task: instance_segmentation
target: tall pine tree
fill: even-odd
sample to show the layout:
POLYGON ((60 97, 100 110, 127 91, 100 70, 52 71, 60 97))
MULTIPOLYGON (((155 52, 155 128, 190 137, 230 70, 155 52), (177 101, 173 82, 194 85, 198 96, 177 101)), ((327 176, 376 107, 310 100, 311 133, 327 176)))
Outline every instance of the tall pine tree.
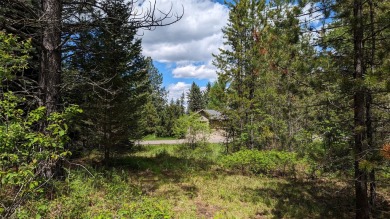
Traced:
POLYGON ((196 112, 204 108, 204 102, 203 95, 201 91, 199 86, 194 82, 193 82, 189 91, 187 94, 188 102, 188 111, 191 112, 196 112))
POLYGON ((103 21, 104 25, 79 33, 79 39, 74 41, 74 54, 68 59, 70 72, 75 72, 71 79, 76 79, 75 83, 79 84, 71 93, 71 99, 76 101, 85 110, 84 119, 87 129, 83 132, 91 145, 96 144, 104 148, 105 160, 109 160, 111 147, 124 145, 131 139, 138 139, 144 134, 141 130, 142 124, 140 119, 143 106, 147 99, 147 93, 150 79, 147 70, 147 63, 141 53, 141 41, 135 38, 137 29, 127 22, 131 14, 131 4, 121 0, 107 0, 102 2, 102 10, 95 11, 93 15, 97 22, 103 21))
MULTIPOLYGON (((328 22, 321 30, 321 34, 317 43, 322 46, 320 53, 321 58, 327 59, 319 69, 330 76, 327 81, 329 85, 325 90, 331 90, 331 97, 336 100, 329 105, 329 109, 333 111, 342 110, 343 114, 334 114, 331 118, 339 117, 344 124, 342 128, 349 138, 343 137, 344 141, 349 139, 348 144, 352 145, 353 151, 352 155, 344 155, 350 158, 354 171, 354 178, 356 201, 356 218, 370 218, 370 203, 373 210, 375 195, 375 163, 379 163, 378 156, 378 147, 388 140, 380 134, 383 130, 381 124, 389 118, 381 117, 385 111, 383 97, 389 96, 389 90, 385 86, 388 76, 388 71, 384 70, 386 56, 381 53, 389 48, 380 46, 389 43, 389 17, 387 12, 390 5, 386 2, 379 2, 355 0, 349 1, 314 1, 313 7, 318 7, 324 14, 324 23, 328 22), (368 191, 368 182, 371 186, 369 198, 368 191), (371 168, 366 167, 371 163, 371 168), (327 19, 332 16, 331 20, 327 19)), ((351 148, 347 144, 345 149, 351 148)))
MULTIPOLYGON (((303 102, 304 93, 306 89, 295 83, 299 81, 304 84, 305 77, 300 73, 307 70, 312 66, 301 62, 301 58, 313 53, 313 49, 304 45, 308 39, 304 37, 300 31, 299 22, 296 16, 299 11, 299 6, 293 7, 286 1, 258 1, 242 0, 229 3, 230 11, 228 26, 223 30, 228 48, 215 57, 215 64, 219 70, 218 84, 227 86, 218 90, 225 93, 226 104, 222 110, 227 116, 229 123, 226 127, 234 147, 238 149, 242 146, 249 148, 291 148, 297 136, 303 127, 299 121, 298 105, 303 102)), ((215 96, 216 88, 212 89, 215 96)))

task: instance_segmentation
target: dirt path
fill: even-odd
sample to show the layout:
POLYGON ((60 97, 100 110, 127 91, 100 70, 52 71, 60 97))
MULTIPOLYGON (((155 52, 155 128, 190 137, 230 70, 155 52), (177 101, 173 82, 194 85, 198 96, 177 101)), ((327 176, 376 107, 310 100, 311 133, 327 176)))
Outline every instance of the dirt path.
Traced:
MULTIPOLYGON (((136 144, 145 145, 155 145, 174 144, 182 144, 186 142, 186 140, 184 139, 179 139, 175 140, 152 140, 142 141, 136 142, 136 144)), ((210 136, 208 142, 211 143, 223 143, 225 139, 221 131, 214 131, 210 136)))

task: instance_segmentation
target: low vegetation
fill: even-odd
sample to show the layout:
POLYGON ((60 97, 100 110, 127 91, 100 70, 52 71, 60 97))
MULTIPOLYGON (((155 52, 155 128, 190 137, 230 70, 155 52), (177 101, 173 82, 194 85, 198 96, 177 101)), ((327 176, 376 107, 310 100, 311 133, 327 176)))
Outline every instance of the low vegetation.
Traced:
POLYGON ((223 166, 233 169, 240 170, 244 172, 248 172, 256 174, 279 175, 288 176, 292 176, 297 173, 296 168, 299 166, 305 166, 305 160, 297 158, 296 154, 292 152, 278 151, 273 150, 269 151, 242 150, 232 154, 224 157, 221 162, 223 166))
MULTIPOLYGON (((54 181, 51 193, 35 197, 18 209, 13 216, 17 218, 72 218, 325 218, 350 218, 354 216, 353 189, 346 179, 335 174, 318 174, 316 178, 312 179, 302 174, 295 175, 291 172, 303 173, 309 170, 309 164, 306 159, 300 158, 294 153, 274 151, 266 151, 258 152, 242 151, 229 155, 224 154, 224 147, 218 144, 209 144, 192 150, 185 145, 141 146, 134 148, 133 152, 115 156, 109 168, 95 164, 104 156, 96 151, 75 160, 68 166, 66 181, 54 181)), ((388 204, 390 191, 387 187, 378 185, 378 209, 375 216, 379 218, 390 217, 390 209, 388 204)))
MULTIPOLYGON (((390 132, 390 24, 390 1, 324 1, 310 0, 300 1, 228 0, 224 5, 210 0, 189 0, 177 8, 165 1, 100 0, 96 1, 28 0, 0 0, 0 217, 9 218, 289 218, 389 218, 390 132), (223 47, 213 46, 206 50, 204 45, 197 45, 200 31, 181 30, 176 40, 183 36, 195 50, 186 52, 185 58, 173 50, 181 46, 167 45, 176 62, 162 56, 161 45, 143 49, 143 32, 179 22, 186 13, 194 12, 183 7, 190 3, 198 6, 205 4, 224 10, 228 22, 217 36, 223 36, 223 47), (184 138, 185 145, 134 147, 147 135, 151 138, 170 137, 184 138), (160 69, 176 78, 168 88, 173 94, 188 87, 187 83, 193 78, 192 86, 178 98, 169 100, 160 69), (210 127, 222 129, 224 146, 209 144, 210 127), (179 69, 186 70, 186 80, 175 73, 179 69), (214 52, 212 56, 199 55, 197 51, 214 52), (158 60, 143 56, 145 52, 158 60), (204 86, 207 79, 214 82, 204 86), (204 113, 209 109, 216 113, 204 113)), ((191 19, 191 24, 168 30, 167 35, 174 36, 180 28, 192 27, 211 29, 195 22, 205 19, 191 19)), ((147 37, 144 43, 158 45, 170 37, 147 37)))

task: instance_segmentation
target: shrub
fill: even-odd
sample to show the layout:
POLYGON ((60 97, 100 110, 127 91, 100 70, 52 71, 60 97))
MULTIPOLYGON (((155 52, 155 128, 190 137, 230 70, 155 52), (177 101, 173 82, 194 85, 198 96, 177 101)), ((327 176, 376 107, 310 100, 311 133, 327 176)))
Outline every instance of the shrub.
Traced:
POLYGON ((271 150, 270 151, 246 150, 242 150, 235 153, 226 156, 221 159, 220 162, 224 167, 234 170, 239 170, 243 172, 246 172, 258 174, 285 175, 291 175, 295 174, 296 167, 301 161, 297 159, 296 153, 271 150))
POLYGON ((205 145, 207 142, 210 133, 210 129, 208 124, 200 120, 200 115, 198 114, 193 113, 189 115, 185 115, 181 117, 175 122, 174 129, 175 136, 178 138, 186 138, 187 143, 193 150, 197 146, 201 144, 205 145))
POLYGON ((19 207, 26 198, 42 192, 44 187, 49 181, 53 175, 54 167, 57 161, 70 153, 63 148, 68 140, 67 134, 69 121, 75 113, 82 112, 76 107, 69 107, 62 113, 54 113, 47 117, 44 106, 32 110, 28 109, 22 109, 22 106, 29 106, 28 102, 23 98, 17 96, 11 92, 4 92, 9 89, 7 80, 15 80, 15 74, 22 72, 28 66, 29 52, 32 49, 30 41, 20 41, 17 37, 0 31, 0 103, 0 216, 7 218, 19 207), (42 124, 45 124, 45 129, 41 130, 42 124))
POLYGON ((23 103, 24 99, 15 96, 11 91, 0 96, 0 186, 1 190, 0 195, 0 212, 7 218, 17 208, 25 198, 32 194, 42 192, 44 186, 54 174, 53 169, 57 161, 71 153, 64 149, 64 146, 69 139, 67 135, 68 127, 67 122, 71 119, 74 114, 81 112, 80 108, 73 106, 68 108, 62 113, 54 113, 46 117, 45 107, 40 107, 25 114, 23 110, 18 108, 19 104, 23 103), (45 130, 41 131, 37 131, 37 125, 43 123, 48 124, 45 130))
POLYGON ((111 169, 102 172, 92 170, 93 176, 88 175, 84 170, 73 170, 69 169, 68 176, 65 181, 56 181, 54 185, 56 192, 53 199, 50 201, 44 198, 36 199, 32 200, 20 208, 15 214, 16 218, 157 218, 172 218, 172 206, 165 200, 155 197, 146 196, 142 191, 142 186, 131 181, 129 174, 122 170, 111 169))

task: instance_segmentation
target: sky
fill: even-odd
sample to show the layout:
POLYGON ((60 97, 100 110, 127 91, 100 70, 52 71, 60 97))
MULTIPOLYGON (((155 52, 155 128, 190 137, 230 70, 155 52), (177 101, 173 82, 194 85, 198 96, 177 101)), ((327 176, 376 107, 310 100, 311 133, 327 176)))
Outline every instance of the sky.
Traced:
MULTIPOLYGON (((217 69, 212 65, 213 58, 212 54, 219 54, 219 48, 224 48, 223 42, 224 42, 222 30, 227 24, 229 12, 228 8, 224 5, 223 0, 139 0, 139 9, 141 13, 146 8, 150 8, 151 3, 156 2, 156 8, 164 12, 170 11, 173 13, 181 14, 184 7, 184 14, 181 20, 169 26, 159 27, 153 30, 140 30, 137 34, 142 38, 143 54, 154 59, 154 64, 163 75, 163 85, 169 93, 168 100, 180 98, 182 92, 187 93, 193 81, 202 88, 203 90, 208 82, 214 82, 217 78, 217 69)), ((311 24, 315 29, 320 28, 321 24, 317 19, 322 16, 320 12, 316 12, 308 14, 313 6, 309 4, 303 8, 304 16, 299 17, 300 21, 313 20, 311 24)))
MULTIPOLYGON (((212 64, 213 57, 212 54, 218 54, 219 48, 223 48, 223 37, 222 28, 226 26, 229 12, 222 0, 156 0, 156 7, 162 11, 167 12, 172 6, 172 12, 181 14, 184 7, 184 15, 180 21, 169 26, 159 27, 152 31, 146 30, 140 30, 138 33, 142 39, 143 55, 153 58, 154 64, 163 75, 163 86, 169 91, 168 100, 179 98, 182 93, 187 92, 193 82, 204 88, 208 82, 213 82, 217 79, 216 69, 212 64)), ((149 7, 150 1, 145 1, 138 6, 141 7, 149 7)))

